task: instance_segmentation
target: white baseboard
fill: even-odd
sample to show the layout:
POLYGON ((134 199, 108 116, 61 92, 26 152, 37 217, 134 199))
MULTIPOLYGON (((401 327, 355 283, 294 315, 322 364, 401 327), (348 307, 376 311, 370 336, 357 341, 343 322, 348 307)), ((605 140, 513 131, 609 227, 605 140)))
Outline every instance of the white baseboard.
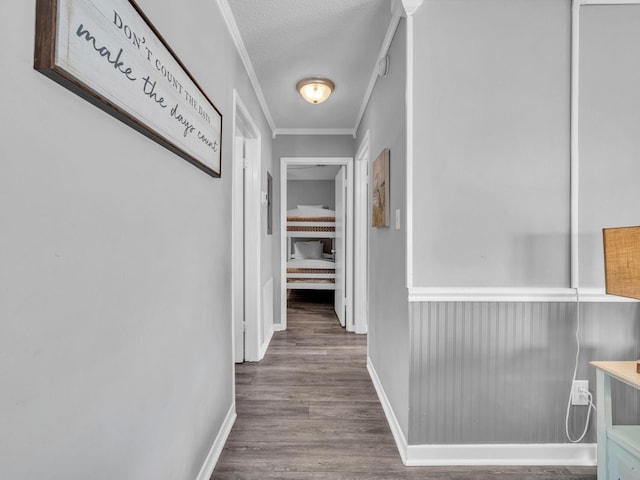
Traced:
POLYGON ((275 329, 273 325, 272 325, 267 336, 267 338, 261 347, 259 359, 262 360, 264 357, 267 351, 271 341, 274 334, 275 329))
POLYGON ((219 459, 225 444, 237 417, 235 409, 235 401, 231 407, 218 433, 199 473, 196 480, 209 480, 219 459))
POLYGON ((459 445, 409 445, 373 365, 368 357, 367 367, 385 414, 404 465, 409 466, 592 466, 597 465, 597 444, 481 444, 459 445))
POLYGON ((391 430, 403 463, 403 464, 407 465, 407 451, 408 443, 387 396, 380 380, 369 356, 367 359, 367 367, 374 386, 391 430))
POLYGON ((281 323, 277 323, 279 324, 274 324, 274 330, 275 332, 284 331, 286 330, 281 323))
POLYGON ((595 466, 597 462, 596 444, 566 444, 511 444, 457 445, 409 445, 407 451, 407 459, 404 465, 411 466, 563 466, 595 466))

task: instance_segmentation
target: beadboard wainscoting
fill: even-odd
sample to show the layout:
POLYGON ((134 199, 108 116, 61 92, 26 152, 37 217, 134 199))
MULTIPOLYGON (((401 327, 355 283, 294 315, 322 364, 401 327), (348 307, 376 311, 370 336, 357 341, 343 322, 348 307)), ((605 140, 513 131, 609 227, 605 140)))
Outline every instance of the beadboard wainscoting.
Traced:
MULTIPOLYGON (((580 447, 563 448, 566 454, 540 458, 517 455, 516 445, 540 446, 533 451, 545 456, 550 445, 569 444, 565 434, 565 416, 575 362, 577 318, 579 314, 581 348, 577 379, 589 379, 591 392, 595 392, 595 371, 587 363, 593 360, 635 359, 640 357, 640 303, 515 302, 414 302, 410 304, 411 338, 411 372, 408 446, 404 454, 408 464, 421 465, 436 464, 444 458, 433 457, 433 452, 446 452, 445 463, 461 465, 472 463, 524 464, 595 464, 595 414, 591 419, 589 431, 580 447), (470 445, 474 447, 491 445, 495 455, 488 455, 486 447, 476 458, 474 451, 464 448, 470 445)), ((640 400, 636 393, 620 384, 614 386, 614 423, 640 423, 640 400)), ((582 431, 588 407, 572 407, 569 432, 576 439, 582 431)))

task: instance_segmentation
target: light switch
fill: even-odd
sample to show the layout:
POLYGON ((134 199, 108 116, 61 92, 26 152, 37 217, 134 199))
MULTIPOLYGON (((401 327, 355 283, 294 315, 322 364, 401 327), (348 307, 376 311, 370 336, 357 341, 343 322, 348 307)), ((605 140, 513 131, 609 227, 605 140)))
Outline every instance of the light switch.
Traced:
POLYGON ((395 228, 396 230, 400 230, 401 226, 401 214, 400 209, 397 209, 395 212, 395 228))

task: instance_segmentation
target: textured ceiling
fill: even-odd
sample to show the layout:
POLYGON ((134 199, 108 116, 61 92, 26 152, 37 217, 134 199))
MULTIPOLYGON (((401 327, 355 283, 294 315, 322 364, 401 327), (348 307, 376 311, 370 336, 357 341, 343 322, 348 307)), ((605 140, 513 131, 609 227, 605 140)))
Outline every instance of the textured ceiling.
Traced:
POLYGON ((371 76, 376 67, 380 50, 392 19, 391 0, 227 0, 232 12, 254 69, 276 129, 353 129, 356 125, 371 76), (312 105, 304 101, 295 90, 296 82, 307 76, 323 76, 332 79, 337 84, 333 94, 324 104, 312 105))

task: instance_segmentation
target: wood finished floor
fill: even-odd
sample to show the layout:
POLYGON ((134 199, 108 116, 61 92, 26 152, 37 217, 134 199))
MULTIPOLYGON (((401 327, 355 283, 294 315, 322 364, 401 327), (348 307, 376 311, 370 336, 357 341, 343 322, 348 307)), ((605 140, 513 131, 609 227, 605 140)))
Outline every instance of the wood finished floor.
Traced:
POLYGON ((320 291, 292 293, 288 309, 288 330, 275 334, 263 362, 237 365, 236 373, 237 419, 211 479, 256 480, 272 479, 321 480, 379 480, 383 479, 468 480, 596 480, 595 468, 575 467, 409 467, 403 466, 385 417, 366 369, 366 336, 347 333, 339 325, 331 303, 333 293, 320 291))

